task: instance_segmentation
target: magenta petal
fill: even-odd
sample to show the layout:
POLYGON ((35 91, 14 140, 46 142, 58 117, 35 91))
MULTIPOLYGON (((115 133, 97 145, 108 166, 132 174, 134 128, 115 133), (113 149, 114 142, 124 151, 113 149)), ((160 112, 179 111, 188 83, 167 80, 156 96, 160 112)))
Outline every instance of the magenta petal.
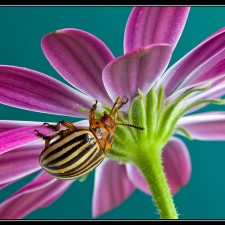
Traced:
POLYGON ((191 173, 191 161, 189 153, 187 148, 183 141, 177 138, 171 138, 167 145, 165 147, 163 151, 163 162, 165 170, 166 175, 171 189, 171 193, 173 194, 177 193, 180 189, 181 188, 187 184, 190 179, 191 173))
POLYGON ((49 134, 54 133, 53 131, 43 126, 27 126, 29 127, 24 127, 10 130, 5 132, 0 133, 0 157, 1 155, 1 154, 11 150, 12 149, 17 148, 24 145, 34 143, 32 142, 36 142, 42 140, 33 133, 34 129, 36 129, 41 133, 45 134, 45 135, 49 134))
MULTIPOLYGON (((176 138, 172 138, 167 144, 163 151, 163 161, 166 175, 171 191, 172 195, 173 194, 177 193, 180 189, 181 187, 185 186, 188 182, 190 178, 191 172, 191 163, 189 154, 187 149, 185 145, 180 139, 176 138)), ((132 164, 130 163, 126 165, 127 171, 128 176, 134 185, 142 191, 148 194, 151 194, 146 181, 144 177, 138 169, 132 164)))
POLYGON ((73 85, 80 90, 96 99, 105 104, 112 103, 105 89, 102 80, 102 71, 106 64, 113 60, 114 58, 111 52, 103 42, 93 35, 84 31, 75 29, 63 29, 47 34, 42 40, 42 48, 46 56, 50 63, 56 70, 62 76, 73 85))
POLYGON ((120 205, 124 200, 130 196, 134 189, 133 185, 129 180, 127 176, 125 165, 119 165, 117 161, 111 160, 106 158, 96 169, 95 175, 94 192, 92 204, 92 214, 94 218, 120 205))
POLYGON ((9 182, 15 181, 40 169, 41 169, 40 165, 39 164, 39 156, 41 152, 44 148, 44 143, 36 143, 31 145, 23 146, 18 148, 0 155, 0 163, 1 167, 0 174, 0 185, 2 185, 9 182))
MULTIPOLYGON (((118 58, 108 64, 103 71, 103 81, 110 96, 114 101, 118 96, 127 97, 132 100, 138 93, 138 89, 140 89, 144 96, 149 90, 157 79, 161 76, 163 72, 166 68, 170 59, 171 51, 171 47, 166 44, 160 44, 156 45, 153 45, 142 48, 118 58)), ((128 104, 123 107, 128 108, 128 104)))
POLYGON ((223 28, 206 39, 190 52, 187 54, 165 72, 160 82, 165 88, 166 97, 167 96, 169 96, 182 81, 190 74, 196 69, 208 60, 219 53, 225 49, 224 43, 225 41, 225 28, 223 28))
MULTIPOLYGON (((10 130, 24 127, 35 126, 43 125, 43 122, 24 121, 14 120, 0 120, 0 133, 3 132, 10 130)), ((88 128, 89 126, 89 121, 87 120, 82 120, 75 123, 73 124, 75 125, 79 128, 88 128)), ((53 124, 52 122, 48 122, 48 123, 53 124)))
POLYGON ((20 219, 22 218, 34 210, 39 208, 44 207, 53 202, 57 198, 71 185, 72 181, 62 181, 57 179, 46 173, 42 173, 42 174, 38 176, 32 181, 19 190, 15 193, 9 198, 7 200, 0 204, 0 219, 20 219))
POLYGON ((23 127, 34 126, 42 125, 44 123, 38 122, 23 121, 9 120, 0 120, 0 133, 3 132, 14 129, 23 127))
POLYGON ((124 41, 124 52, 127 53, 141 47, 156 43, 169 43, 174 49, 180 37, 183 30, 189 13, 190 7, 134 7, 131 13, 127 22, 126 27, 124 41))
MULTIPOLYGON (((34 142, 41 141, 44 143, 43 139, 41 139, 32 132, 36 129, 41 133, 45 135, 51 134, 56 132, 42 125, 43 124, 39 125, 39 121, 36 126, 32 125, 33 126, 25 126, 15 129, 13 129, 0 133, 0 155, 12 149, 17 148, 24 145, 33 143, 34 142)), ((87 120, 83 120, 75 123, 73 124, 79 128, 88 128, 89 126, 89 121, 87 120)), ((65 129, 65 127, 61 126, 61 129, 65 129)), ((34 123, 35 125, 35 122, 30 122, 31 124, 34 123)), ((21 124, 25 123, 21 121, 21 124)), ((19 121, 18 124, 20 124, 19 121)))
MULTIPOLYGON (((198 97, 202 98, 200 99, 204 98, 217 99, 223 97, 225 92, 225 79, 224 79, 225 77, 224 77, 221 79, 217 82, 217 81, 213 83, 211 89, 207 91, 198 97)), ((195 100, 196 97, 197 97, 199 96, 194 96, 194 97, 190 99, 191 101, 195 100)))
MULTIPOLYGON (((201 87, 205 87, 209 84, 217 82, 225 76, 225 49, 219 53, 211 58, 201 65, 188 76, 173 94, 172 94, 167 98, 167 102, 171 102, 172 101, 185 92, 190 89, 201 87)), ((196 92, 191 95, 191 99, 192 98, 199 95, 199 92, 196 92)), ((210 87, 213 88, 213 85, 210 87)), ((189 96, 187 99, 190 98, 189 96)))
POLYGON ((179 87, 179 89, 186 86, 200 83, 207 82, 223 77, 225 73, 225 49, 224 49, 216 55, 211 57, 210 59, 205 62, 190 74, 183 82, 179 87))
POLYGON ((130 180, 134 185, 137 188, 143 192, 147 194, 150 194, 151 196, 151 192, 149 188, 146 180, 140 171, 135 165, 131 163, 127 163, 126 166, 127 174, 130 180))
MULTIPOLYGON (((184 127, 190 134, 193 138, 200 140, 225 140, 225 113, 223 112, 209 112, 211 113, 206 112, 208 113, 203 113, 195 114, 183 117, 178 121, 178 125, 180 125, 184 127)), ((177 131, 178 133, 182 135, 183 134, 177 131)))
POLYGON ((54 79, 46 75, 36 71, 19 67, 11 66, 0 66, 0 102, 4 104, 29 110, 34 111, 56 114, 64 115, 73 116, 87 117, 88 115, 81 113, 77 105, 78 104, 86 109, 90 109, 94 101, 85 95, 54 79))

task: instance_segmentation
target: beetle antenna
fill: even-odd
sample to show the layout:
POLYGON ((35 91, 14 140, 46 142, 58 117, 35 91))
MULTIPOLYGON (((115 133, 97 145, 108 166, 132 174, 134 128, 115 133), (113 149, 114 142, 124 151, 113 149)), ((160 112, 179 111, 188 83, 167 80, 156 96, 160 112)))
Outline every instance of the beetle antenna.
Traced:
POLYGON ((144 128, 136 125, 130 124, 116 123, 116 125, 120 125, 132 127, 140 130, 144 130, 144 128))

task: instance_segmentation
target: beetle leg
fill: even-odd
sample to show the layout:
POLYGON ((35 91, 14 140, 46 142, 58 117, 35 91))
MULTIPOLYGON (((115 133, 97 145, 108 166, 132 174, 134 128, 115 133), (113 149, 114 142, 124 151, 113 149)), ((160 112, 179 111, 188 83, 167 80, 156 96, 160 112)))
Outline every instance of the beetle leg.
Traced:
POLYGON ((57 135, 59 135, 61 137, 65 137, 72 132, 71 131, 70 129, 65 129, 67 130, 62 130, 57 133, 57 135))
POLYGON ((114 121, 116 121, 117 115, 119 111, 120 108, 127 103, 129 99, 127 98, 126 100, 122 100, 119 104, 114 110, 114 121))
POLYGON ((120 103, 117 107, 119 109, 128 102, 129 99, 127 98, 126 100, 122 100, 120 103))
POLYGON ((77 127, 73 125, 74 124, 68 121, 62 120, 64 121, 59 121, 56 125, 52 125, 48 123, 45 123, 42 125, 46 126, 51 129, 55 131, 59 131, 60 129, 60 124, 66 127, 71 130, 78 130, 78 129, 77 127))
POLYGON ((121 98, 119 95, 115 102, 113 106, 112 107, 110 114, 111 115, 116 105, 117 105, 121 98))
POLYGON ((68 121, 63 120, 62 122, 61 120, 61 124, 69 129, 74 130, 78 130, 78 128, 72 123, 68 121))
POLYGON ((51 140, 57 136, 58 136, 58 133, 51 135, 47 136, 41 133, 37 130, 36 129, 33 131, 36 136, 41 138, 41 139, 45 140, 45 148, 49 146, 51 140))
POLYGON ((97 105, 98 101, 96 99, 96 103, 93 105, 91 111, 90 109, 89 119, 90 125, 92 121, 93 120, 95 119, 95 110, 97 109, 97 105))
POLYGON ((47 123, 43 123, 43 126, 47 126, 46 127, 55 131, 61 130, 60 129, 60 123, 58 123, 55 125, 54 125, 47 123))
POLYGON ((72 123, 68 121, 62 120, 64 121, 59 121, 56 126, 60 126, 60 124, 66 127, 71 130, 78 130, 78 128, 72 123))

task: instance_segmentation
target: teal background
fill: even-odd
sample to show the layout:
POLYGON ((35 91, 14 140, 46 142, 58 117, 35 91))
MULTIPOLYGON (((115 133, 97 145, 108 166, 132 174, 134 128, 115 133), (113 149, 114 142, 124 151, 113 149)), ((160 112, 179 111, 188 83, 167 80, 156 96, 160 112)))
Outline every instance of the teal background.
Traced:
MULTIPOLYGON (((111 50, 115 56, 119 56, 123 54, 123 35, 126 22, 132 7, 123 7, 119 6, 109 7, 96 7, 92 6, 86 7, 77 6, 63 7, 40 7, 10 7, 0 6, 0 64, 4 64, 20 66, 30 68, 50 75, 63 82, 65 82, 49 64, 41 50, 40 41, 43 36, 52 31, 63 28, 78 28, 89 32, 100 38, 111 50)), ((174 197, 175 203, 181 219, 225 219, 225 213, 225 142, 193 141, 183 139, 189 149, 192 162, 192 175, 188 185, 181 189, 174 197)), ((38 209, 24 218, 29 219, 92 219, 91 212, 94 177, 94 173, 91 173, 85 182, 74 182, 72 186, 55 202, 47 208, 38 209)), ((210 35, 225 25, 225 7, 198 7, 196 6, 191 9, 184 31, 172 57, 171 64, 175 62, 181 57, 210 35)), ((124 201, 120 206, 101 216, 97 219, 157 219, 159 218, 156 212, 152 199, 141 191, 135 190, 131 197, 124 201)), ((0 119, 9 120, 52 121, 56 122, 62 119, 60 116, 37 113, 14 108, 0 104, 0 119)), ((0 200, 1 202, 36 175, 35 173, 10 186, 0 192, 0 200)), ((201 111, 212 110, 225 110, 225 106, 209 106, 201 111)), ((70 118, 64 118, 76 121, 70 118)))

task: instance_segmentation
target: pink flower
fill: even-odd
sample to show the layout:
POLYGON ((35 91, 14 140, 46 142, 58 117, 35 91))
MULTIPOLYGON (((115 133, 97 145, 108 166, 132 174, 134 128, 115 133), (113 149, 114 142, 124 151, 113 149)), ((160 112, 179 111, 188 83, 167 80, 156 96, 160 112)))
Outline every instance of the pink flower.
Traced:
MULTIPOLYGON (((123 109, 125 114, 129 113, 130 104, 140 90, 144 97, 153 88, 159 91, 163 85, 165 93, 163 100, 167 106, 184 94, 198 88, 204 88, 206 84, 211 84, 210 88, 201 92, 194 92, 182 99, 183 106, 193 106, 197 102, 208 99, 216 99, 222 96, 225 91, 224 75, 225 68, 224 64, 225 48, 223 44, 225 40, 225 28, 220 30, 205 40, 166 71, 169 62, 173 51, 183 31, 189 11, 189 7, 134 7, 127 22, 124 39, 124 55, 116 58, 102 41, 87 32, 76 29, 62 29, 46 35, 42 40, 42 48, 45 55, 51 64, 59 74, 79 91, 46 75, 36 71, 20 67, 0 65, 0 103, 33 111, 84 118, 89 116, 80 111, 78 105, 85 109, 89 110, 97 98, 100 103, 98 107, 111 106, 118 96, 126 96, 130 99, 123 109)), ((44 143, 32 133, 35 128, 46 135, 52 133, 39 122, 15 121, 0 121, 0 188, 4 188, 25 176, 34 172, 41 171, 37 177, 0 204, 0 218, 22 218, 32 211, 40 207, 45 207, 54 202, 70 185, 73 181, 64 181, 56 179, 43 171, 38 163, 38 157, 44 147, 44 143)), ((121 164, 114 160, 106 158, 100 166, 96 168, 93 201, 93 218, 119 205, 132 194, 133 190, 137 188, 150 195, 150 193, 145 180, 135 166, 131 163, 121 164)), ((178 120, 174 133, 182 135, 186 133, 199 140, 225 140, 225 114, 221 112, 187 114, 178 120)), ((190 180, 191 164, 188 151, 183 141, 172 136, 163 151, 163 159, 166 175, 173 195, 190 180)), ((84 120, 74 124, 79 127, 88 127, 88 121, 84 120)), ((186 112, 192 112, 204 106, 197 105, 186 112)))

